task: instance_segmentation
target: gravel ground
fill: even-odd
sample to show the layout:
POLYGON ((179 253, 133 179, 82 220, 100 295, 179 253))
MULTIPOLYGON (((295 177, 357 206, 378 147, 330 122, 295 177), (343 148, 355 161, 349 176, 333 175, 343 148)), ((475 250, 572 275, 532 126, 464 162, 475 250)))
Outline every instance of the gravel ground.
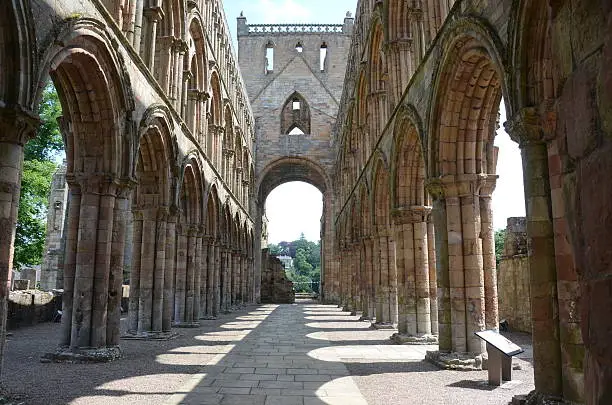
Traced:
MULTIPOLYGON (((287 359, 294 355, 301 359, 306 355, 324 368, 330 361, 343 363, 359 391, 369 404, 400 405, 415 404, 430 405, 468 405, 506 404, 515 394, 525 394, 533 389, 533 374, 529 335, 513 334, 508 337, 528 349, 517 362, 523 369, 513 371, 514 381, 493 389, 486 385, 487 372, 464 372, 442 371, 422 360, 425 350, 435 348, 431 346, 399 346, 390 344, 388 338, 394 331, 369 329, 369 323, 359 321, 334 307, 302 302, 299 307, 282 305, 272 311, 272 316, 267 319, 270 310, 257 312, 254 306, 221 317, 214 321, 204 321, 200 328, 175 330, 181 334, 170 341, 145 341, 123 340, 121 344, 124 356, 121 360, 104 364, 44 364, 39 361, 40 356, 56 349, 60 325, 49 323, 15 330, 10 337, 4 363, 3 388, 17 396, 22 404, 109 404, 150 405, 163 404, 172 395, 185 391, 194 377, 203 372, 203 365, 217 363, 226 353, 247 353, 253 348, 265 348, 265 340, 259 342, 262 331, 268 331, 280 317, 291 317, 290 323, 304 332, 292 348, 287 347, 287 359)), ((311 383, 313 393, 320 384, 311 383)), ((293 399, 280 405, 292 404, 293 399)))

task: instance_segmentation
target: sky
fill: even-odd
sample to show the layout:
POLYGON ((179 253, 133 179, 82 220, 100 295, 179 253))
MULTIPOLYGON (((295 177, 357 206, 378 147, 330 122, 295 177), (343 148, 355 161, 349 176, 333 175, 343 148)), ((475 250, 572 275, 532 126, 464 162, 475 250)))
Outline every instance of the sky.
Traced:
MULTIPOLYGON (((231 34, 236 45, 236 19, 242 11, 248 22, 254 24, 277 23, 342 23, 348 10, 354 15, 357 1, 353 0, 224 0, 224 6, 231 34)), ((303 231, 307 240, 317 241, 320 237, 320 221, 322 210, 322 195, 316 188, 306 183, 292 182, 279 186, 270 193, 266 202, 266 211, 268 219, 269 243, 297 240, 303 231)), ((506 228, 506 218, 513 216, 525 216, 521 157, 517 144, 510 140, 509 136, 504 132, 502 127, 498 132, 495 143, 499 148, 497 171, 499 178, 493 197, 494 230, 506 228)), ((505 123, 505 111, 502 105, 500 122, 505 123)))

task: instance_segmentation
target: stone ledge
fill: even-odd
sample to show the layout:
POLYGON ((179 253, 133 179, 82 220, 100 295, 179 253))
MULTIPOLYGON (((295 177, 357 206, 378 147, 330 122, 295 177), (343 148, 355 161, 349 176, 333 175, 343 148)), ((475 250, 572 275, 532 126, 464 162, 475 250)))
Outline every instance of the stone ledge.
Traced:
POLYGON ((390 338, 395 344, 404 345, 404 344, 409 345, 427 345, 438 344, 438 337, 431 334, 427 334, 420 336, 406 335, 398 333, 394 333, 390 338))
POLYGON ((122 352, 119 346, 113 346, 115 347, 97 348, 88 348, 72 349, 68 347, 59 347, 55 353, 47 353, 42 356, 40 360, 43 363, 71 363, 75 364, 92 363, 103 363, 116 360, 122 357, 122 352))
POLYGON ((482 355, 475 355, 467 353, 446 353, 438 351, 427 351, 425 359, 443 369, 461 371, 478 371, 483 370, 483 362, 482 355))
POLYGON ((196 328, 200 327, 200 323, 198 322, 178 322, 172 324, 172 327, 181 328, 196 328))
POLYGON ((128 340, 142 340, 161 341, 165 341, 170 340, 176 338, 179 334, 175 332, 142 332, 138 333, 128 333, 121 336, 121 339, 128 340))
POLYGON ((374 322, 376 323, 372 323, 370 328, 373 329, 382 330, 395 329, 394 325, 389 323, 380 323, 374 322))

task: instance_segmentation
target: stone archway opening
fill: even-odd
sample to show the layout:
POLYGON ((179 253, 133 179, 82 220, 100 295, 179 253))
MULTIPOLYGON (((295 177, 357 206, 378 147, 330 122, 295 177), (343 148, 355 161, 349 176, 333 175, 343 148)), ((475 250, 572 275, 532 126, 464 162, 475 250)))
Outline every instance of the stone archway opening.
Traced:
MULTIPOLYGON (((305 193, 314 200, 318 199, 322 202, 319 206, 319 212, 314 212, 311 217, 320 231, 317 240, 309 241, 315 243, 318 239, 319 273, 319 281, 305 279, 310 276, 305 274, 297 280, 309 284, 309 290, 313 290, 324 296, 326 283, 330 282, 326 277, 325 269, 332 265, 331 249, 333 244, 331 221, 326 219, 331 218, 332 197, 331 183, 323 168, 309 159, 298 157, 289 157, 279 159, 267 165, 257 177, 257 200, 256 223, 258 237, 255 243, 256 252, 261 251, 267 245, 267 226, 265 222, 268 216, 276 217, 280 213, 279 221, 284 222, 280 228, 284 228, 291 218, 282 219, 282 216, 297 217, 301 215, 298 209, 291 212, 289 205, 302 205, 304 197, 301 193, 305 193), (279 204, 283 212, 279 212, 279 205, 266 208, 266 203, 270 195, 274 200, 277 188, 280 192, 287 187, 294 190, 279 204)), ((269 293, 266 277, 268 250, 256 255, 255 260, 260 260, 256 265, 256 279, 261 280, 261 290, 260 299, 265 300, 265 295, 269 293)), ((300 241, 301 231, 296 230, 296 238, 287 242, 300 241)), ((285 252, 290 256, 298 253, 296 249, 285 252)))
POLYGON ((267 247, 270 256, 279 258, 284 268, 286 277, 293 283, 293 288, 296 293, 320 293, 321 252, 321 219, 323 211, 323 196, 319 189, 308 183, 302 182, 288 182, 280 185, 270 192, 265 202, 264 209, 265 215, 262 247, 267 247))

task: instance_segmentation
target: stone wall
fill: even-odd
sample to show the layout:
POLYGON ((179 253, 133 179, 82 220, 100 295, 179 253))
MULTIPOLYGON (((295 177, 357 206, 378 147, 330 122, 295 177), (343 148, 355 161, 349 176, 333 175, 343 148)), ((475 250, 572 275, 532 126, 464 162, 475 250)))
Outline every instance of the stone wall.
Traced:
POLYGON ((506 320, 511 329, 530 333, 532 328, 531 317, 531 312, 529 262, 527 252, 527 241, 526 218, 521 217, 508 218, 504 247, 504 254, 498 269, 498 292, 500 320, 506 320))
POLYGON ((61 309, 61 296, 48 292, 30 290, 28 291, 14 291, 10 292, 8 301, 7 322, 8 329, 13 329, 24 326, 36 324, 36 323, 53 321, 59 309, 61 309))
POLYGON ((262 250, 262 270, 261 293, 261 303, 293 303, 295 299, 295 295, 293 289, 293 283, 287 279, 284 267, 282 263, 278 258, 269 255, 268 249, 262 250))
POLYGON ((63 240, 65 216, 67 211, 68 197, 68 187, 66 181, 66 165, 65 162, 57 169, 53 176, 48 199, 49 207, 47 215, 47 233, 45 243, 44 255, 41 270, 41 289, 47 291, 54 289, 63 287, 63 270, 64 238, 63 240))

